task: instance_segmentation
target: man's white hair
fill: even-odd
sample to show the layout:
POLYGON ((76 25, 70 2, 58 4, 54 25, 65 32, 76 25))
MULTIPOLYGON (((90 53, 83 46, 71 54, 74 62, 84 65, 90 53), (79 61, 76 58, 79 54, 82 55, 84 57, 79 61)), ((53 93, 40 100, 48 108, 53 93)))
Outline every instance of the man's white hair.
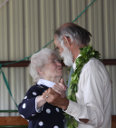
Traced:
POLYGON ((44 66, 44 65, 48 63, 48 60, 51 55, 53 55, 57 56, 54 50, 47 48, 42 49, 40 52, 39 52, 32 55, 31 60, 29 67, 29 72, 32 77, 34 82, 37 82, 39 80, 41 76, 39 75, 38 71, 39 67, 41 70, 44 66))
POLYGON ((70 50, 64 45, 64 41, 62 39, 61 44, 62 49, 63 47, 63 52, 61 53, 61 57, 62 57, 65 65, 69 66, 69 67, 73 65, 73 56, 70 50))

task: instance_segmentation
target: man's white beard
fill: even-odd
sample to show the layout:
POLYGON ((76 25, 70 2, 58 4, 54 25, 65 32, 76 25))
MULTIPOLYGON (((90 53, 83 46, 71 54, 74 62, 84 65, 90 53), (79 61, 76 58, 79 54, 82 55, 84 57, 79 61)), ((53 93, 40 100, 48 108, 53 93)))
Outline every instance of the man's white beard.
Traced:
POLYGON ((61 53, 61 57, 63 58, 64 64, 68 66, 72 66, 73 64, 73 57, 71 51, 65 46, 63 42, 61 42, 61 45, 64 51, 61 53))

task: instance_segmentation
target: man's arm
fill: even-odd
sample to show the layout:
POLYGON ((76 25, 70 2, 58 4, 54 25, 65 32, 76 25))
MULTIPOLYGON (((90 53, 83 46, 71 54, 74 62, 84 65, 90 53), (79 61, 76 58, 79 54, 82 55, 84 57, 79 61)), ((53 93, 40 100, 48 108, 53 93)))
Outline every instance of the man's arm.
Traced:
POLYGON ((55 92, 52 88, 49 88, 48 90, 43 93, 43 97, 46 98, 46 101, 51 104, 55 106, 57 106, 62 109, 65 110, 67 109, 69 102, 69 101, 66 97, 62 97, 59 93, 55 92))
MULTIPOLYGON (((68 107, 69 103, 69 100, 65 97, 63 97, 52 89, 50 87, 46 92, 45 91, 43 95, 44 97, 48 96, 46 99, 47 102, 55 106, 57 106, 65 111, 68 107)), ((87 119, 79 119, 81 122, 86 123, 90 120, 87 119)))

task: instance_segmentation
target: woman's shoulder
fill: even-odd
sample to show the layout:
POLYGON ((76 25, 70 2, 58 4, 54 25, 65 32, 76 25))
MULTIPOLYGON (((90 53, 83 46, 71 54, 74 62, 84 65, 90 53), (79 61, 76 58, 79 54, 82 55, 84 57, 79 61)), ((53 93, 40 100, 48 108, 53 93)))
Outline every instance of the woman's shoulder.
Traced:
POLYGON ((27 92, 27 94, 31 94, 37 96, 35 95, 42 94, 42 92, 43 92, 47 89, 49 89, 45 86, 41 85, 34 84, 36 85, 32 85, 27 92))
POLYGON ((33 85, 32 84, 28 91, 30 91, 36 89, 37 89, 37 84, 33 85))

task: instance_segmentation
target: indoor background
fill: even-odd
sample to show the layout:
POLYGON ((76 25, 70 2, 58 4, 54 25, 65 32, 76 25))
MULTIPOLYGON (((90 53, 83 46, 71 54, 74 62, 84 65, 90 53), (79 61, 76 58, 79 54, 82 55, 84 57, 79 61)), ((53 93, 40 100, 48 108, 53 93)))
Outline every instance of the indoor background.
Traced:
MULTIPOLYGON (((53 42, 52 42, 55 29, 59 27, 62 24, 68 22, 73 22, 80 25, 84 27, 90 31, 92 35, 91 43, 90 44, 97 50, 101 53, 101 59, 110 59, 106 66, 110 75, 112 82, 112 115, 116 115, 116 13, 116 0, 0 0, 0 110, 17 110, 15 103, 19 104, 23 98, 26 92, 30 87, 33 83, 28 70, 27 64, 30 56, 41 49, 46 46, 50 48, 54 48, 53 42), (18 66, 8 66, 7 63, 8 61, 12 62, 13 61, 22 61, 23 64, 18 66)), ((0 112, 0 116, 19 115, 17 112, 8 113, 4 112, 0 112)), ((66 70, 64 70, 64 77, 66 81, 68 77, 66 71, 66 70)))

